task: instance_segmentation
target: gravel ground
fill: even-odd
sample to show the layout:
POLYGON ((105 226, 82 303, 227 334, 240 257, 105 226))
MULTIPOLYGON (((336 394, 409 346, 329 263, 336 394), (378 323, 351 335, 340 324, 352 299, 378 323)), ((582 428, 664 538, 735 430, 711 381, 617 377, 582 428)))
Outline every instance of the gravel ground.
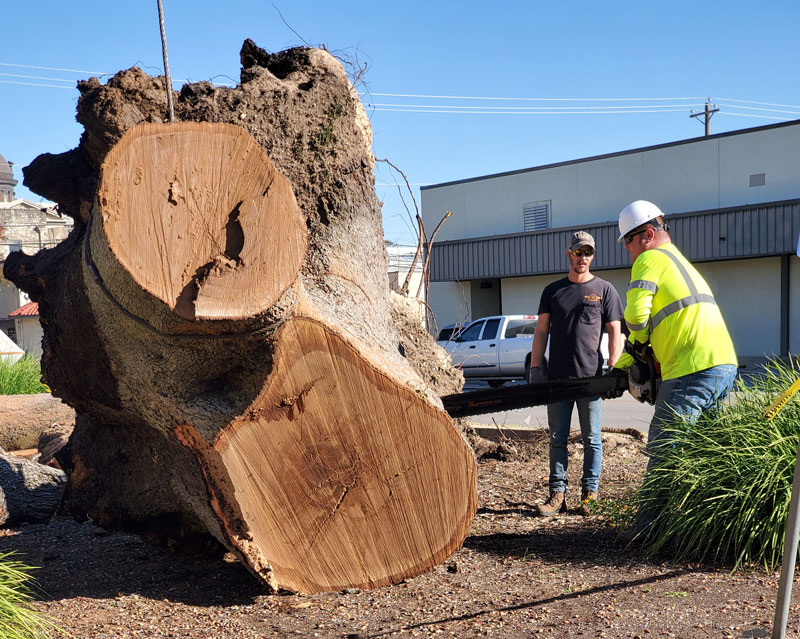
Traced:
MULTIPOLYGON (((132 535, 105 531, 91 524, 59 519, 47 524, 0 531, 0 552, 18 551, 27 562, 41 567, 35 572, 41 591, 37 607, 51 615, 62 628, 79 638, 164 637, 236 638, 297 636, 359 638, 394 636, 511 637, 768 637, 774 614, 778 574, 757 571, 731 574, 722 569, 670 562, 667 557, 644 561, 634 549, 617 541, 615 530, 599 517, 582 517, 572 513, 546 520, 535 517, 530 505, 546 492, 547 464, 545 442, 517 443, 512 461, 486 461, 479 466, 479 511, 463 547, 434 571, 400 584, 371 591, 352 591, 313 595, 266 595, 246 570, 229 559, 187 558, 147 545, 132 535)), ((604 435, 606 450, 601 497, 622 497, 638 484, 645 463, 639 440, 623 435, 604 435)), ((790 610, 788 637, 799 635, 800 592, 790 610)), ((580 444, 573 444, 570 484, 576 487, 582 452, 580 444)), ((577 496, 571 493, 572 506, 577 506, 577 496)))

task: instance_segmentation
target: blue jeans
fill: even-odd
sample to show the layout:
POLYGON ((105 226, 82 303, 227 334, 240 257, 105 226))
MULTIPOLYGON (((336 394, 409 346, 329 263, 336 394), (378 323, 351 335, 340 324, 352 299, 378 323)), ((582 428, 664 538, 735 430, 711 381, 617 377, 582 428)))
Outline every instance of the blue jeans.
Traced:
MULTIPOLYGON (((646 449, 649 458, 646 473, 650 473, 651 469, 660 462, 658 452, 662 446, 669 445, 671 435, 662 430, 663 424, 670 424, 679 416, 690 422, 696 422, 702 412, 716 408, 729 394, 737 373, 737 367, 733 365, 721 365, 663 382, 656 400, 654 415, 650 424, 646 449)), ((638 533, 647 529, 662 508, 657 504, 649 504, 646 509, 638 511, 635 529, 638 533)))
POLYGON ((733 365, 721 365, 663 382, 656 401, 654 414, 649 427, 647 451, 650 456, 648 470, 657 459, 657 448, 667 441, 667 435, 662 432, 662 424, 674 421, 676 414, 693 423, 697 420, 702 412, 714 408, 727 397, 731 389, 737 373, 737 367, 733 365))
POLYGON ((583 491, 597 492, 601 473, 602 453, 601 430, 601 415, 602 399, 597 398, 558 402, 548 405, 547 410, 550 433, 549 450, 550 465, 549 488, 551 492, 566 492, 567 483, 568 453, 567 449, 573 405, 577 406, 584 450, 583 473, 581 483, 583 491))

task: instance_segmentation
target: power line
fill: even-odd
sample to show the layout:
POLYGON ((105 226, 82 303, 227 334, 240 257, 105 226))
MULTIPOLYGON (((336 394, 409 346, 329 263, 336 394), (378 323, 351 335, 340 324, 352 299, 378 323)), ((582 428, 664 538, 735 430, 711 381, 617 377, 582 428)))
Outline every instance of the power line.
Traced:
POLYGON ((50 77, 34 76, 18 74, 4 73, 0 73, 0 76, 5 77, 12 77, 30 79, 46 80, 50 81, 69 82, 74 83, 74 80, 70 79, 54 78, 50 77))
MULTIPOLYGON (((759 111, 790 114, 800 115, 800 112, 794 111, 789 111, 774 109, 768 109, 756 107, 750 107, 720 103, 722 106, 726 106, 732 108, 747 110, 759 111)), ((800 107, 796 108, 800 109, 800 107)))
POLYGON ((748 101, 734 99, 728 98, 718 98, 718 100, 732 102, 738 102, 748 104, 757 104, 765 106, 774 106, 790 108, 795 108, 800 109, 800 106, 794 105, 779 104, 762 102, 748 101))
POLYGON ((70 69, 40 66, 17 64, 0 62, 0 66, 35 69, 46 70, 69 72, 86 74, 101 75, 112 75, 105 72, 70 69))
POLYGON ((615 109, 633 110, 634 109, 649 109, 666 110, 672 107, 700 107, 704 104, 674 104, 659 106, 638 105, 630 106, 612 106, 606 107, 600 106, 528 107, 515 106, 511 107, 499 106, 469 106, 437 105, 409 104, 383 103, 370 103, 368 106, 372 108, 397 107, 401 107, 417 109, 445 109, 474 110, 490 108, 496 110, 514 110, 535 112, 556 109, 562 110, 568 112, 590 109, 600 109, 604 111, 615 109))
POLYGON ((389 108, 374 108, 373 111, 388 112, 433 113, 459 114, 472 115, 486 114, 493 115, 574 115, 597 114, 622 114, 645 113, 653 113, 684 112, 684 109, 647 109, 627 111, 480 111, 450 110, 441 109, 437 110, 389 108))
POLYGON ((721 115, 755 118, 774 120, 783 121, 792 121, 797 118, 785 118, 774 116, 768 116, 753 114, 749 114, 737 113, 726 111, 720 111, 721 115))
POLYGON ((0 80, 0 83, 7 84, 44 87, 66 89, 70 90, 77 88, 73 86, 55 85, 37 83, 25 82, 21 82, 5 80, 0 80))
POLYGON ((695 100, 704 100, 704 97, 684 97, 662 98, 545 98, 523 97, 476 96, 433 95, 421 94, 382 93, 372 92, 360 94, 387 97, 399 97, 443 99, 484 100, 549 101, 579 101, 583 102, 622 101, 662 101, 695 100))

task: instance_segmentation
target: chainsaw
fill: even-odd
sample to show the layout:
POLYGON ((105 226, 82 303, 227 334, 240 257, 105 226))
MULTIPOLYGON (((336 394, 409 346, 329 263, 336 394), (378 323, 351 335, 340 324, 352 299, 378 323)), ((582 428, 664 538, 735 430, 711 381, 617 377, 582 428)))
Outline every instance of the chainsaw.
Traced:
POLYGON ((448 395, 441 398, 445 409, 453 418, 504 411, 593 397, 617 397, 627 390, 638 401, 654 405, 661 385, 660 369, 649 344, 645 345, 638 344, 628 350, 634 355, 634 362, 626 371, 592 377, 563 379, 494 389, 489 389, 448 395))

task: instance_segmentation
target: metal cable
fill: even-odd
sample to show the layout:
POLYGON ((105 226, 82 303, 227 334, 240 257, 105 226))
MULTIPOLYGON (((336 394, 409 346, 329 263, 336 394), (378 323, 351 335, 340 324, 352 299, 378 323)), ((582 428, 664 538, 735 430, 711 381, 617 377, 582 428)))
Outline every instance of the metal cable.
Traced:
POLYGON ((162 47, 162 53, 164 65, 169 113, 169 122, 175 122, 171 80, 168 63, 167 45, 163 15, 163 9, 161 0, 157 0, 162 47))

